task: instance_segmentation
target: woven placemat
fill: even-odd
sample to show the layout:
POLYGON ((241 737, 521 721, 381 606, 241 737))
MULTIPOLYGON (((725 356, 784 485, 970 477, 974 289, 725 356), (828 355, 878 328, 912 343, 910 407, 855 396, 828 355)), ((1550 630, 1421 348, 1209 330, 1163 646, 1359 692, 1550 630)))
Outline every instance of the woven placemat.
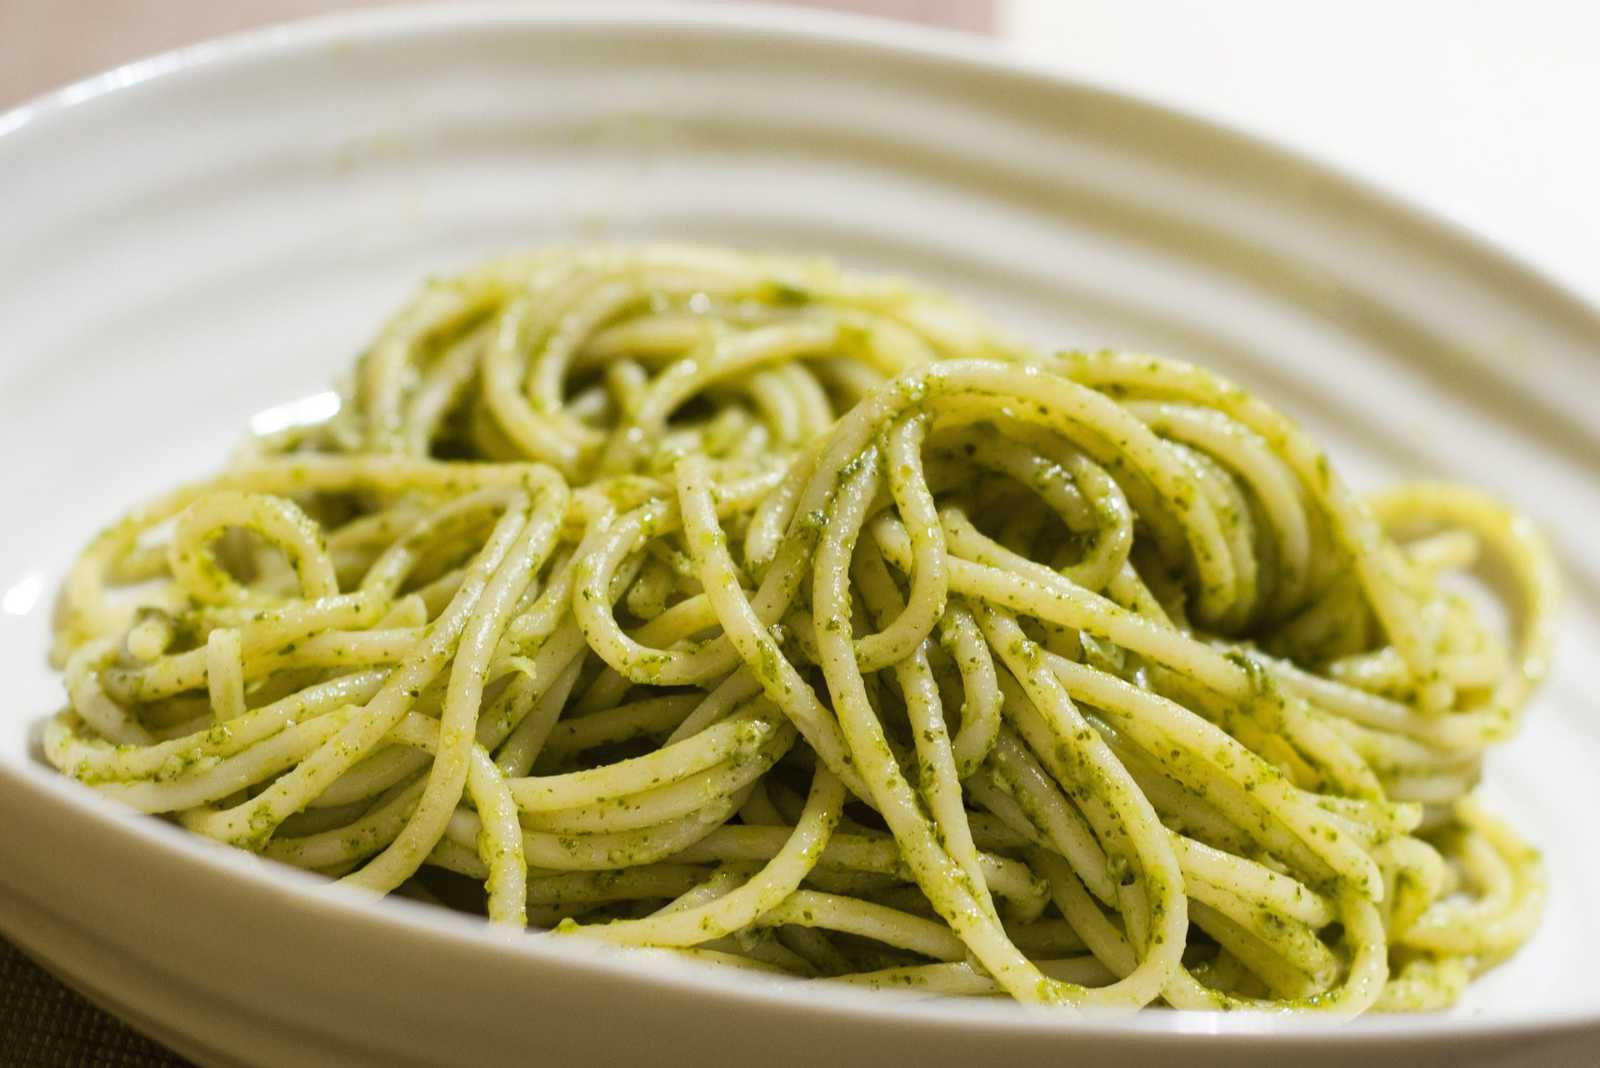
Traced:
POLYGON ((193 1068, 191 1063, 152 1041, 72 991, 6 941, 0 939, 0 1066, 7 1068, 193 1068))

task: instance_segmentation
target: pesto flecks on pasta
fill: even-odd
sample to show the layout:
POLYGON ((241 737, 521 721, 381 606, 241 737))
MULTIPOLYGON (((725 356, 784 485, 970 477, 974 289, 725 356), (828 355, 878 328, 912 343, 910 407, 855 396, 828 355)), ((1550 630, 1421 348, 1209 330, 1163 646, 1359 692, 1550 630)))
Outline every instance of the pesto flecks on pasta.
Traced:
POLYGON ((136 509, 92 541, 65 581, 54 648, 70 699, 44 732, 50 762, 107 795, 208 837, 378 893, 395 891, 485 913, 489 920, 821 981, 1065 1006, 1265 1009, 1333 1015, 1442 1007, 1525 940, 1539 919, 1545 884, 1539 857, 1472 796, 1486 748, 1511 734, 1551 650, 1554 567, 1530 523, 1474 490, 1427 483, 1360 499, 1295 424, 1242 389, 1186 362, 1102 351, 1043 354, 1007 338, 965 308, 901 282, 844 275, 823 263, 694 247, 543 249, 430 283, 382 329, 347 381, 336 415, 255 438, 219 473, 136 509), (1509 634, 1485 624, 1457 577, 1482 556, 1508 606, 1509 634))

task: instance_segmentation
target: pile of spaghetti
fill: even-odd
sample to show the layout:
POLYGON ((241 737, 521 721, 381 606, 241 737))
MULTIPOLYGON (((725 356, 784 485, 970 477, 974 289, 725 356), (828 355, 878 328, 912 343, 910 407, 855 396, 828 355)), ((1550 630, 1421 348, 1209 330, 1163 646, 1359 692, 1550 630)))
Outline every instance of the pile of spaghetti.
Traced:
POLYGON ((1512 733, 1550 647, 1553 569, 1530 524, 1471 490, 1424 484, 1358 500, 1294 424, 1241 389, 1185 363, 1105 352, 1032 353, 955 304, 900 283, 842 275, 825 264, 696 248, 546 249, 428 284, 361 356, 335 416, 256 439, 218 475, 137 509, 94 540, 68 576, 55 647, 70 698, 44 735, 50 761, 105 794, 209 837, 376 892, 399 891, 485 911, 492 922, 674 951, 742 967, 857 984, 1075 1006, 1358 1011, 1441 1007, 1531 934, 1544 898, 1539 858, 1471 796, 1486 747, 1512 733), (1487 626, 1457 577, 1481 556, 1507 606, 1508 626, 1487 626))

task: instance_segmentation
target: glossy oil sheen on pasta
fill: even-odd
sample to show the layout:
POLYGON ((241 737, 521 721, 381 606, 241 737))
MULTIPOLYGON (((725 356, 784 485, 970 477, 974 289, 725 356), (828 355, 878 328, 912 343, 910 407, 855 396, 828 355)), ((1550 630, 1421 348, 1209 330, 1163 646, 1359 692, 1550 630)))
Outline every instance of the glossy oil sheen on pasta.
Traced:
POLYGON ((66 580, 56 638, 70 703, 48 724, 44 748, 56 767, 114 798, 213 838, 365 888, 483 909, 491 920, 812 979, 1081 1007, 1257 1008, 1332 1014, 1442 1007, 1530 935, 1544 899, 1538 856, 1471 796, 1486 746, 1509 735, 1546 664, 1556 580, 1530 524, 1470 489, 1418 484, 1359 500, 1294 424, 1243 390, 1187 363, 1108 352, 1032 352, 952 302, 899 282, 842 275, 826 264, 693 247, 543 249, 428 284, 363 353, 332 418, 255 439, 218 474, 135 510, 92 542, 66 580), (1482 555, 1511 620, 1503 639, 1455 577, 1482 555))

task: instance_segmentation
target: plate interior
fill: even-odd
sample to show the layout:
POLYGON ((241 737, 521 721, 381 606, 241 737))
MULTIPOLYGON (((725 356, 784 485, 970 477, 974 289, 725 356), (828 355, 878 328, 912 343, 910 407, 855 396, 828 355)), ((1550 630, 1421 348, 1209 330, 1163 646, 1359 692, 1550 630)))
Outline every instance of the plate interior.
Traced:
POLYGON ((1193 359, 1230 375, 1300 419, 1358 487, 1417 477, 1464 479, 1503 494, 1541 519, 1558 545, 1571 582, 1563 647, 1520 737, 1491 758, 1484 793, 1547 853, 1552 890, 1542 931, 1515 959, 1475 984, 1452 1015, 1495 1022, 1592 1011, 1588 966, 1600 953, 1600 868, 1588 815, 1600 810, 1600 705, 1586 675, 1600 632, 1600 436, 1581 404, 1600 396, 1600 331, 1589 312, 1481 248, 1353 185, 1243 139, 1125 100, 1000 69, 939 38, 913 49, 889 46, 869 32, 751 30, 724 19, 547 21, 508 16, 339 21, 196 62, 147 66, 30 116, 0 120, 0 323, 0 483, 11 520, 0 528, 0 662, 11 691, 0 717, 0 768, 41 779, 30 738, 62 693, 43 658, 53 589, 78 546, 130 504, 216 468, 258 411, 324 390, 417 282, 501 250, 544 243, 673 239, 830 255, 857 269, 906 273, 966 299, 1041 346, 1130 348, 1193 359))

